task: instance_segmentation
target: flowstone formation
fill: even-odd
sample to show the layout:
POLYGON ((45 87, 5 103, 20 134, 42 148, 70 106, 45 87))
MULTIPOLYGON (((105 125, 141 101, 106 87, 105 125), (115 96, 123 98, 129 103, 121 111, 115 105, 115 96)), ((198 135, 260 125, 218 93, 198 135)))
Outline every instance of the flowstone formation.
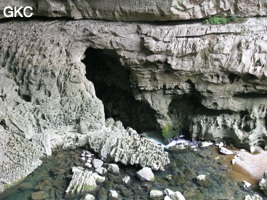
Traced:
POLYGON ((104 159, 111 159, 116 162, 120 162, 126 165, 130 164, 133 165, 138 164, 144 167, 148 166, 155 170, 164 170, 164 166, 170 163, 170 161, 168 157, 168 153, 164 151, 163 147, 154 143, 146 138, 140 137, 137 132, 132 129, 125 130, 120 122, 115 122, 110 118, 107 122, 107 132, 100 134, 89 134, 88 139, 89 146, 96 152, 104 159))

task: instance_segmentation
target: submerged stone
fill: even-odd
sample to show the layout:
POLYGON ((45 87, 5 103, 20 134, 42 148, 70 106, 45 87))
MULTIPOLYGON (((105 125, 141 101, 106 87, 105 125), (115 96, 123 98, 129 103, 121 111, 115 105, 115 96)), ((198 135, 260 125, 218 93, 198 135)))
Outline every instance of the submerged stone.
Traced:
POLYGON ((95 200, 95 197, 91 194, 86 194, 84 198, 80 200, 95 200))
POLYGON ((33 194, 31 196, 32 200, 41 200, 46 199, 50 196, 49 195, 47 192, 43 191, 40 191, 38 192, 31 193, 33 194))
POLYGON ((208 179, 206 175, 201 175, 197 176, 196 180, 198 185, 203 187, 207 188, 212 186, 212 182, 208 179))

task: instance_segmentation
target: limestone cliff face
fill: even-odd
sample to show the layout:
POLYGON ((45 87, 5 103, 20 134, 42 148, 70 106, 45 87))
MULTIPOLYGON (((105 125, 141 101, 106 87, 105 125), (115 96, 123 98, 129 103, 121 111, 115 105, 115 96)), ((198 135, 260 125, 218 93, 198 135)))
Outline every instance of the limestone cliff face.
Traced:
MULTIPOLYGON (((127 69, 130 76, 121 80, 129 82, 121 82, 113 77, 105 76, 104 84, 112 84, 121 89, 128 92, 137 100, 143 102, 153 110, 157 122, 161 128, 168 126, 174 127, 176 133, 189 132, 192 137, 203 139, 214 139, 229 138, 234 140, 239 146, 252 147, 257 144, 266 145, 266 108, 267 88, 266 84, 267 42, 266 30, 267 20, 263 18, 251 18, 243 23, 220 25, 205 25, 201 23, 168 25, 162 25, 139 23, 110 22, 87 20, 67 21, 63 20, 47 21, 34 20, 28 21, 13 21, 2 23, 0 31, 0 119, 1 125, 5 130, 5 138, 9 137, 6 133, 15 134, 23 144, 32 144, 42 148, 47 154, 51 154, 51 148, 63 143, 60 138, 67 138, 75 133, 96 132, 105 126, 104 108, 102 102, 96 97, 94 85, 86 77, 86 67, 81 60, 88 56, 85 51, 89 48, 103 51, 103 60, 110 56, 115 56, 119 63, 119 67, 107 62, 108 67, 117 70, 118 74, 127 69)), ((40 150, 35 154, 27 153, 33 160, 34 166, 39 165, 38 156, 42 154, 40 150)), ((1 148, 8 146, 7 140, 0 139, 1 148)), ((3 184, 12 181, 7 178, 0 180, 3 184)), ((84 139, 78 136, 73 143, 84 139)), ((25 170, 19 172, 24 175, 30 172, 25 170)), ((7 156, 13 153, 5 150, 7 156)), ((99 78, 104 74, 98 74, 99 78)), ((27 159, 24 163, 28 164, 27 159)))
POLYGON ((203 139, 232 138, 240 145, 253 145, 260 142, 265 144, 266 86, 266 38, 265 33, 267 20, 263 19, 250 19, 243 23, 217 26, 204 24, 162 26, 133 23, 100 22, 94 21, 54 21, 42 22, 38 21, 12 22, 2 24, 1 35, 1 99, 1 123, 8 130, 16 133, 28 139, 41 140, 41 133, 50 132, 64 126, 72 126, 75 131, 83 133, 87 131, 100 129, 104 122, 104 114, 102 102, 95 96, 94 87, 85 77, 85 67, 82 61, 86 48, 107 49, 116 52, 119 57, 122 69, 130 70, 130 91, 136 100, 146 102, 155 112, 158 123, 163 127, 168 123, 172 124, 178 133, 186 129, 195 137, 203 139))
POLYGON ((265 16, 267 11, 266 8, 267 4, 265 0, 251 0, 247 1, 225 0, 168 0, 164 1, 160 0, 133 1, 121 0, 107 0, 103 1, 95 0, 70 0, 66 1, 58 0, 40 0, 36 1, 26 0, 15 0, 7 1, 5 0, 0 2, 0 17, 3 18, 3 13, 4 7, 8 5, 13 6, 30 6, 34 8, 34 16, 61 17, 68 17, 76 19, 86 18, 106 20, 133 21, 156 21, 185 20, 206 18, 214 15, 221 16, 231 16, 235 15, 248 17, 255 16, 265 16))

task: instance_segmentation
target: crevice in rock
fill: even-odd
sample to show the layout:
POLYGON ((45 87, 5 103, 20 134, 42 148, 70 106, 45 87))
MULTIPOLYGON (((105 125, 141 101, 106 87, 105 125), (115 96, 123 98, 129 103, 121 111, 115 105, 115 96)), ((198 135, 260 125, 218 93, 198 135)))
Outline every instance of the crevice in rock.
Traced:
POLYGON ((155 115, 155 111, 145 102, 135 100, 132 94, 131 82, 130 81, 131 74, 130 70, 123 66, 121 64, 119 55, 113 50, 100 49, 88 48, 85 53, 85 58, 82 62, 86 65, 86 75, 87 79, 94 83, 97 97, 102 100, 105 108, 105 114, 106 118, 112 117, 116 120, 121 120, 125 127, 131 127, 135 129, 140 132, 158 130, 159 128, 155 115))
POLYGON ((230 73, 228 76, 228 78, 231 84, 232 84, 237 81, 242 77, 238 75, 233 73, 230 73))
MULTIPOLYGON (((193 84, 192 87, 192 91, 193 90, 191 94, 182 96, 181 98, 175 99, 169 104, 169 106, 168 113, 172 121, 173 127, 176 132, 180 135, 184 135, 186 139, 192 139, 192 134, 191 136, 190 128, 192 125, 191 123, 194 117, 199 116, 218 116, 226 114, 231 115, 235 113, 234 111, 228 110, 222 110, 210 109, 204 106, 201 102, 201 95, 195 90, 193 84)), ((247 128, 246 123, 244 123, 244 128, 247 128)))
POLYGON ((248 93, 243 93, 235 94, 234 97, 241 98, 265 98, 267 97, 267 93, 260 93, 250 92, 248 93))
POLYGON ((246 74, 242 76, 243 81, 246 82, 257 80, 259 78, 257 76, 250 74, 246 74))

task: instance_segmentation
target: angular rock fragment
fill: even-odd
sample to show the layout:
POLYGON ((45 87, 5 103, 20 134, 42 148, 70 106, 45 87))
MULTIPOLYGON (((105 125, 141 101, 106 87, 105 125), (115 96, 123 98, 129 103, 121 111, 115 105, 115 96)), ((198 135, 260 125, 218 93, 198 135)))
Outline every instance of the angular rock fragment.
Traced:
POLYGON ((96 172, 101 175, 103 175, 107 173, 107 169, 103 167, 98 167, 100 168, 96 168, 95 171, 96 172))
POLYGON ((119 200, 120 198, 120 196, 117 191, 113 190, 110 190, 109 193, 109 198, 112 200, 119 200))
POLYGON ((234 152, 224 147, 220 147, 219 149, 220 153, 226 155, 230 155, 234 154, 234 152))
POLYGON ((102 160, 98 159, 93 159, 92 164, 94 168, 98 168, 102 167, 102 166, 104 162, 102 160))
POLYGON ((116 164, 109 164, 107 170, 114 174, 119 174, 120 170, 118 165, 116 164))
POLYGON ((105 158, 110 157, 116 162, 120 162, 126 165, 131 164, 131 165, 138 164, 143 167, 147 166, 152 168, 154 170, 163 170, 165 165, 169 163, 168 153, 164 151, 163 147, 154 143, 146 138, 141 138, 133 129, 129 129, 125 130, 122 126, 116 126, 111 122, 109 129, 111 133, 103 134, 90 134, 88 137, 88 142, 91 148, 96 152, 98 152, 100 157, 105 158))
POLYGON ((138 171, 137 174, 137 176, 141 179, 139 180, 146 181, 154 181, 155 179, 154 175, 151 169, 152 168, 145 167, 144 168, 138 171))
POLYGON ((72 168, 73 174, 72 179, 66 191, 66 193, 77 194, 93 191, 97 187, 97 183, 101 183, 105 181, 105 177, 103 177, 91 171, 89 171, 81 167, 74 167, 72 168))
POLYGON ((154 197, 160 198, 158 197, 163 197, 163 192, 160 190, 151 190, 150 193, 150 198, 156 198, 154 197))
MULTIPOLYGON (((175 192, 167 188, 164 190, 164 192, 166 199, 179 200, 185 200, 184 196, 178 191, 175 192)), ((163 199, 165 200, 165 198, 163 199)))

